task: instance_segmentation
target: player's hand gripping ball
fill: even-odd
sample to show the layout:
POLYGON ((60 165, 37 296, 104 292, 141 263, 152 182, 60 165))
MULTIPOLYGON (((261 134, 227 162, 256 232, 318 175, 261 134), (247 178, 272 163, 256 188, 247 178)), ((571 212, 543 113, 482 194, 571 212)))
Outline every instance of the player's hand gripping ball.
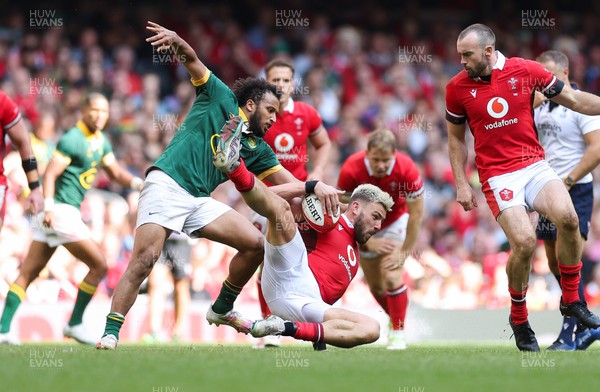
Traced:
POLYGON ((310 227, 319 232, 323 233, 332 230, 336 225, 340 216, 339 206, 334 216, 330 216, 324 212, 323 206, 317 196, 313 194, 306 194, 302 199, 302 207, 303 215, 310 227))

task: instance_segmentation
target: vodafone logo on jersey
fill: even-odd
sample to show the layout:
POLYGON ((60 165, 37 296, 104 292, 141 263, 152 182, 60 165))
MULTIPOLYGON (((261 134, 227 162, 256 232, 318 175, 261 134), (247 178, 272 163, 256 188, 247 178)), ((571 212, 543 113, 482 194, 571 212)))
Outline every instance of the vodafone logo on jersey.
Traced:
POLYGON ((494 118, 498 119, 503 117, 507 114, 509 107, 508 102, 504 98, 498 97, 494 97, 488 102, 487 107, 488 114, 494 118))
POLYGON ((276 149, 280 152, 286 153, 290 151, 294 146, 294 138, 290 135, 286 133, 282 133, 275 138, 274 143, 276 149))
POLYGON ((490 130, 518 123, 518 118, 508 119, 504 118, 508 112, 509 108, 508 102, 504 98, 498 97, 494 97, 488 101, 487 106, 487 111, 490 116, 495 119, 502 119, 493 123, 485 124, 484 127, 486 130, 490 130))

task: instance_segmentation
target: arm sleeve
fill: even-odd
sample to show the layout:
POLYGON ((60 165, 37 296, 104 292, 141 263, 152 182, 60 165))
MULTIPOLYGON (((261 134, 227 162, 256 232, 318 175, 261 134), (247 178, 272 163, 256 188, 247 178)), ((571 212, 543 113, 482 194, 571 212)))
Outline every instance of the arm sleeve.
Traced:
POLYGON ((577 118, 577 122, 581 130, 584 135, 591 132, 596 130, 600 130, 600 116, 591 116, 583 114, 577 113, 578 114, 577 118))
POLYGON ((14 125, 21 119, 21 115, 19 110, 17 106, 14 102, 9 96, 5 94, 0 92, 0 125, 2 129, 9 129, 14 125))
POLYGON ((309 129, 309 136, 311 136, 317 134, 320 127, 321 127, 322 123, 322 119, 316 109, 311 106, 307 105, 308 110, 307 110, 309 125, 308 123, 309 129))
POLYGON ((457 124, 462 124, 466 122, 466 114, 463 105, 459 101, 456 96, 456 89, 454 84, 451 82, 446 85, 446 119, 452 123, 457 124))
MULTIPOLYGON (((269 147, 267 143, 261 140, 257 145, 255 149, 253 150, 249 148, 242 148, 240 155, 244 160, 249 171, 250 171, 254 174, 261 180, 276 172, 282 168, 282 167, 275 154, 271 148, 269 147)), ((243 145, 248 141, 242 141, 243 145)))
POLYGON ((70 131, 61 137, 52 156, 63 161, 67 164, 70 164, 76 154, 78 149, 76 144, 72 139, 70 131))
POLYGON ((564 86, 563 82, 559 80, 550 72, 540 64, 534 61, 528 60, 524 60, 529 74, 529 82, 532 86, 532 90, 537 90, 544 94, 547 98, 551 98, 559 94, 564 86))
POLYGON ((416 164, 409 158, 403 155, 401 162, 402 162, 401 166, 403 170, 403 174, 404 182, 400 186, 400 196, 410 200, 418 198, 424 191, 424 186, 423 181, 418 168, 416 164))
POLYGON ((227 105, 233 102, 237 105, 237 101, 233 92, 217 77, 208 70, 203 78, 199 81, 192 80, 192 84, 194 84, 196 93, 196 98, 192 106, 199 108, 196 110, 200 110, 202 107, 207 108, 217 103, 227 105))

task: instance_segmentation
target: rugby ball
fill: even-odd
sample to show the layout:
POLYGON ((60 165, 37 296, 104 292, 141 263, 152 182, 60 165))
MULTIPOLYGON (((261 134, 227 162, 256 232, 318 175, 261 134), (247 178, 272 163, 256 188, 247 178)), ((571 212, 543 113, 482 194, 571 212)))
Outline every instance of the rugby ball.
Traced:
POLYGON ((322 233, 332 230, 336 225, 340 216, 339 207, 334 217, 332 217, 324 213, 322 204, 316 195, 312 194, 306 194, 302 199, 302 210, 304 218, 311 228, 322 233))

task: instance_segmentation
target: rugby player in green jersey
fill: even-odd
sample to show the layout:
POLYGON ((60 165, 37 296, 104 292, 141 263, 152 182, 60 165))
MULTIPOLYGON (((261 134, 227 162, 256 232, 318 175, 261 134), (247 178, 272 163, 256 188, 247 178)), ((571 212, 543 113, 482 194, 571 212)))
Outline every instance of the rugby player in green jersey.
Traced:
MULTIPOLYGON (((274 153, 262 138, 276 118, 280 95, 275 86, 262 79, 250 78, 237 81, 231 90, 202 63, 190 45, 175 33, 153 22, 148 22, 147 29, 154 34, 146 40, 159 52, 170 51, 186 68, 196 89, 196 98, 188 114, 174 137, 158 160, 149 168, 139 202, 137 222, 132 257, 114 292, 111 310, 107 317, 105 331, 97 347, 101 349, 116 349, 120 329, 127 313, 135 301, 140 285, 149 274, 171 232, 183 232, 193 238, 202 237, 234 247, 238 251, 229 264, 229 274, 216 301, 209 308, 206 316, 209 323, 230 325, 242 332, 249 333, 243 326, 241 315, 233 309, 233 303, 244 286, 253 275, 263 259, 263 236, 250 221, 226 205, 211 198, 210 194, 220 184, 227 181, 227 177, 213 166, 212 161, 217 141, 222 144, 241 143, 240 155, 247 168, 260 179, 274 184, 295 183, 304 185, 280 165, 274 153), (239 127, 243 129, 241 138, 239 132, 232 132, 239 127)), ((338 196, 341 192, 326 184, 314 181, 307 184, 323 201, 330 214, 339 207, 338 196)))
POLYGON ((86 193, 90 188, 99 169, 104 169, 111 179, 122 185, 140 191, 144 181, 124 170, 115 158, 109 141, 102 132, 109 116, 109 104, 107 99, 99 93, 92 93, 87 96, 82 109, 82 119, 61 137, 43 178, 44 212, 38 215, 38 223, 34 224, 30 249, 21 267, 20 274, 10 288, 0 322, 0 342, 18 344, 18 340, 9 335, 10 324, 18 307, 25 296, 25 292, 30 283, 35 279, 46 265, 58 246, 63 245, 71 254, 85 263, 91 269, 80 284, 74 308, 68 324, 63 331, 64 335, 85 344, 93 345, 97 339, 89 335, 82 322, 83 314, 93 295, 97 286, 104 277, 107 270, 107 262, 98 244, 92 240, 90 230, 81 219, 80 206, 86 193))

